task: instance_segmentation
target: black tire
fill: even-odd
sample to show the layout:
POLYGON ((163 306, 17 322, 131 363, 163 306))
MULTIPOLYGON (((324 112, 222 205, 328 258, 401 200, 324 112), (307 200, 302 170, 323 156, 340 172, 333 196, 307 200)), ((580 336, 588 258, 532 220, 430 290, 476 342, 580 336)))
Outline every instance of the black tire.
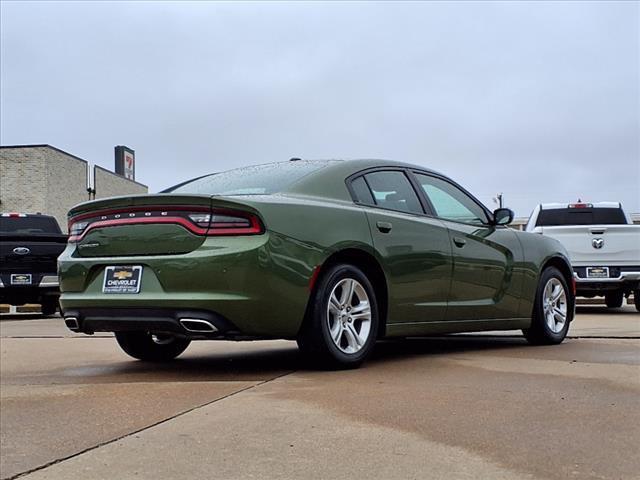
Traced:
POLYGON ((605 303, 608 308, 618 308, 622 306, 623 302, 624 295, 622 291, 616 291, 612 292, 605 293, 605 303))
POLYGON ((634 293, 634 301, 635 307, 638 312, 640 312, 640 290, 635 290, 634 293))
MULTIPOLYGON (((530 328, 522 331, 529 343, 537 345, 548 345, 561 343, 567 335, 570 323, 573 319, 575 300, 562 273, 554 267, 548 267, 542 272, 536 293, 532 317, 532 322, 530 328), (564 290, 566 314, 566 318, 562 327, 557 331, 552 330, 545 315, 545 289, 551 281, 556 285, 560 284, 564 290)), ((555 318, 552 314, 551 322, 557 327, 560 322, 556 322, 555 318)))
POLYGON ((129 355, 134 358, 145 361, 159 362, 172 360, 182 353, 190 345, 190 340, 167 335, 153 335, 148 332, 115 332, 116 339, 120 347, 129 355))
POLYGON ((337 369, 356 368, 371 354, 377 337, 379 318, 375 290, 363 272, 355 266, 347 264, 339 264, 328 268, 317 281, 316 287, 310 302, 306 317, 297 340, 301 352, 313 363, 323 368, 337 369), (350 300, 342 304, 342 309, 337 312, 330 312, 329 304, 332 294, 335 298, 344 294, 346 298, 349 294, 342 287, 354 285, 350 300), (350 317, 348 311, 356 310, 358 306, 366 307, 361 298, 363 291, 368 300, 370 318, 357 319, 350 317), (332 336, 331 324, 334 328, 335 342, 332 336), (354 305, 355 299, 359 302, 354 305), (350 352, 344 350, 355 350, 350 352))
POLYGON ((53 315, 55 314, 58 308, 58 304, 57 300, 45 300, 41 305, 41 311, 42 315, 48 316, 53 315))

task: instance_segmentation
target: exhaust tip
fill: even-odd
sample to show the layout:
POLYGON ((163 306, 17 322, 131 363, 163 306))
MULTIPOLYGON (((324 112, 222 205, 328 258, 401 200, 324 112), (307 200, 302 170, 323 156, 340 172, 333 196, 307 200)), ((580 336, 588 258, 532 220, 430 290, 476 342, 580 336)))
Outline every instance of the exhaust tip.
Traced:
POLYGON ((72 330, 77 330, 79 329, 79 325, 78 321, 76 317, 65 317, 64 321, 67 327, 72 330))
POLYGON ((188 332, 202 333, 209 333, 219 331, 214 325, 207 321, 200 319, 184 318, 179 320, 181 324, 188 332))

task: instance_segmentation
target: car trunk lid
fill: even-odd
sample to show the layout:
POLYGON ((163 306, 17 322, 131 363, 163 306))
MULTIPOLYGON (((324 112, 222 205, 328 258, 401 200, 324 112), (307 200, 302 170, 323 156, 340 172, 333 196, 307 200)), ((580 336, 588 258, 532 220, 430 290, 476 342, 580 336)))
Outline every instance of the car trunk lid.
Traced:
POLYGON ((254 213, 249 211, 248 207, 237 202, 203 195, 177 195, 161 194, 113 198, 81 204, 70 211, 70 243, 77 244, 77 255, 85 257, 116 257, 121 256, 182 254, 190 252, 202 245, 208 235, 259 233, 258 228, 250 229, 246 225, 262 228, 254 213))

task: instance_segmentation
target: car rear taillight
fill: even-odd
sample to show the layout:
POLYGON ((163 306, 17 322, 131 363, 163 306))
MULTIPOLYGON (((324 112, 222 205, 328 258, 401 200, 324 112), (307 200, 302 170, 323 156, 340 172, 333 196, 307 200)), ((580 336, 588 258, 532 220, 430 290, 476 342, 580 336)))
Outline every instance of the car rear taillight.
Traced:
POLYGON ((228 211, 214 211, 210 214, 199 213, 189 214, 189 218, 200 227, 208 229, 206 235, 235 235, 254 234, 261 233, 262 229, 259 220, 253 215, 242 212, 228 211))
POLYGON ((83 221, 79 221, 74 223, 69 222, 69 234, 72 236, 76 236, 82 234, 86 227, 88 226, 89 222, 83 221))
POLYGON ((69 221, 69 242, 77 242, 92 229, 126 225, 153 224, 176 224, 180 225, 193 234, 210 236, 227 235, 253 235, 263 233, 264 229, 258 217, 251 213, 238 210, 218 209, 211 209, 204 207, 174 206, 143 206, 112 210, 104 210, 72 217, 69 221))
POLYGON ((259 220, 255 215, 249 214, 238 214, 234 212, 214 212, 211 219, 207 235, 247 235, 258 234, 263 232, 262 226, 259 220))

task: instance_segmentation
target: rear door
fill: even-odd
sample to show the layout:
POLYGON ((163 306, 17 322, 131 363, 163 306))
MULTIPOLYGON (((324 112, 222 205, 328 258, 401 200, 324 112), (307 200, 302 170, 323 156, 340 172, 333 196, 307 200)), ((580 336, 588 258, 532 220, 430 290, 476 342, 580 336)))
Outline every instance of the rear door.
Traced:
POLYGON ((424 206, 404 169, 383 169, 369 172, 352 180, 351 187, 357 203, 365 206, 375 248, 383 258, 388 279, 389 299, 388 324, 417 324, 430 321, 441 321, 445 319, 452 270, 451 249, 447 230, 442 221, 425 215, 424 206))
POLYGON ((497 319, 517 317, 523 279, 514 267, 522 261, 523 254, 522 249, 514 231, 506 227, 497 227, 489 224, 488 212, 472 197, 456 185, 446 179, 419 172, 413 172, 418 184, 426 196, 434 212, 448 229, 450 245, 453 253, 453 273, 447 313, 447 321, 482 319, 497 319))

